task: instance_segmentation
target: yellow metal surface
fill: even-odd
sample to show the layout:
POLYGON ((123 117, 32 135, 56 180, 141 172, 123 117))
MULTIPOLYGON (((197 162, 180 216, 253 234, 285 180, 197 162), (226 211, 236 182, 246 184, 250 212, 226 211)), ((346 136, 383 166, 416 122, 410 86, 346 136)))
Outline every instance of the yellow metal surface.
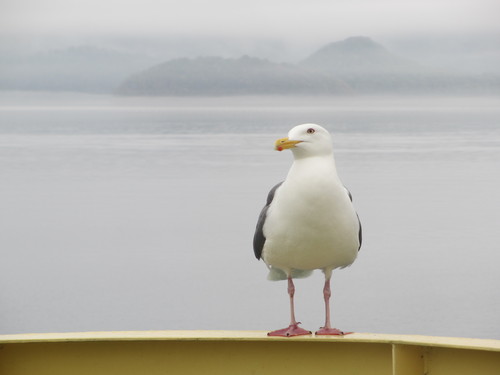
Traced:
POLYGON ((392 346, 393 374, 406 375, 421 375, 425 373, 425 360, 424 347, 415 345, 393 344, 392 346))
POLYGON ((305 337, 287 338, 267 337, 265 332, 255 331, 139 331, 135 332, 99 332, 43 334, 0 335, 0 375, 115 374, 283 374, 289 375, 311 373, 352 374, 442 375, 455 374, 500 375, 500 341, 471 339, 394 335, 364 334, 358 333, 341 337, 305 337))

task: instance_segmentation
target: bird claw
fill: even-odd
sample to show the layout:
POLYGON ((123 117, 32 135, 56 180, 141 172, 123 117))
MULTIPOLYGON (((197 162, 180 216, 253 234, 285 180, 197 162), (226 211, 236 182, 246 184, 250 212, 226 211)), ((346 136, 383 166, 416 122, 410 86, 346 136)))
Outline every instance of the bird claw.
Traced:
POLYGON ((312 332, 301 328, 297 326, 301 323, 299 322, 300 323, 291 324, 286 328, 268 332, 267 336, 271 336, 290 337, 304 335, 308 335, 312 334, 312 332))
POLYGON ((341 336, 353 333, 354 332, 344 332, 340 330, 335 328, 330 328, 322 327, 317 331, 316 330, 315 335, 330 335, 341 336))

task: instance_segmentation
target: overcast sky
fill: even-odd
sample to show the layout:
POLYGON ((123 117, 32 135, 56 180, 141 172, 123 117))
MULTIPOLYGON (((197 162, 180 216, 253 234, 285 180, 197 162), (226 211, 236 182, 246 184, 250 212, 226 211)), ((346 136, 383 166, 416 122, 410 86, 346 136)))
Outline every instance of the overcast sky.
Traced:
POLYGON ((78 35, 105 33, 109 34, 184 35, 264 37, 307 39, 324 37, 328 40, 356 35, 384 36, 389 35, 409 36, 414 35, 469 33, 500 33, 500 0, 278 0, 250 0, 246 1, 226 0, 165 0, 0 0, 0 32, 4 37, 15 34, 41 36, 53 34, 78 35))

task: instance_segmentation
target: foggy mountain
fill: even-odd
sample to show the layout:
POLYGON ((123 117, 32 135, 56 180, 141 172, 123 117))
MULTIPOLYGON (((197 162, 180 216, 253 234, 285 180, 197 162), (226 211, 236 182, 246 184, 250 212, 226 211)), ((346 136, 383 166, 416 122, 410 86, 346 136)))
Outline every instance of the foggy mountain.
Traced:
POLYGON ((474 35, 463 35, 457 36, 435 35, 431 37, 407 37, 385 41, 384 45, 392 51, 396 51, 401 56, 418 61, 420 63, 425 65, 439 68, 448 72, 452 72, 460 74, 493 74, 500 75, 500 34, 476 34, 474 35))
POLYGON ((35 54, 25 57, 0 57, 0 89, 21 90, 43 90, 97 92, 110 92, 133 72, 150 66, 155 61, 145 55, 141 55, 121 52, 111 49, 100 48, 92 46, 78 46, 35 54))
MULTIPOLYGON (((380 44, 367 37, 352 37, 345 40, 328 44, 313 52, 302 50, 303 58, 292 58, 299 63, 278 63, 274 61, 286 61, 290 55, 288 47, 277 42, 255 41, 222 40, 203 43, 203 48, 198 50, 199 44, 192 41, 155 40, 121 40, 118 45, 110 43, 105 47, 86 45, 52 50, 30 54, 0 53, 0 90, 47 90, 116 93, 124 95, 222 95, 245 94, 329 94, 364 93, 500 93, 500 72, 483 73, 481 69, 470 69, 466 72, 458 72, 454 65, 461 65, 459 57, 438 69, 431 66, 432 56, 426 55, 421 43, 419 53, 413 52, 413 60, 399 56, 380 44), (242 51, 252 51, 254 57, 242 57, 242 51), (415 61, 428 61, 426 66, 415 61)), ((480 50, 463 50, 461 56, 484 56, 480 50)), ((411 45, 404 47, 400 43, 398 51, 405 50, 410 55, 411 45)), ((106 45, 106 40, 100 40, 101 44, 106 45)))
POLYGON ((226 59, 220 58, 177 59, 158 65, 134 75, 125 81, 116 92, 122 95, 222 95, 245 94, 330 94, 363 93, 487 93, 500 92, 500 76, 488 75, 467 75, 453 74, 434 68, 422 66, 416 62, 399 57, 367 37, 352 37, 345 40, 328 44, 312 54, 297 65, 279 64, 255 58, 226 59))
POLYGON ((367 37, 352 37, 345 40, 328 44, 301 62, 300 66, 309 70, 342 80, 350 86, 354 92, 367 93, 383 92, 392 93, 456 93, 475 92, 488 93, 500 91, 500 79, 491 75, 453 73, 433 67, 422 65, 414 61, 397 56, 381 45, 367 37))
POLYGON ((320 73, 311 72, 293 65, 273 63, 267 60, 244 56, 238 59, 228 59, 217 57, 202 57, 194 59, 177 59, 158 65, 134 75, 125 81, 116 92, 123 95, 218 95, 251 94, 332 94, 348 93, 349 89, 344 83, 332 77, 328 77, 320 73))
POLYGON ((356 75, 361 74, 365 75, 384 74, 409 74, 423 71, 424 69, 415 62, 401 58, 389 52, 386 48, 367 37, 352 37, 342 41, 331 43, 323 47, 300 63, 300 65, 311 70, 315 70, 337 75, 342 76, 356 75))

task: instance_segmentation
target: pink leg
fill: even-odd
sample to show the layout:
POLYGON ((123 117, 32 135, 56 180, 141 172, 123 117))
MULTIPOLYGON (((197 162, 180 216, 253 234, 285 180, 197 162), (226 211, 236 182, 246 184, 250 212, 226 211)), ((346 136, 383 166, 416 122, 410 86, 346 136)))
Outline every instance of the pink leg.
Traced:
POLYGON ((320 328, 321 329, 314 333, 317 335, 343 335, 348 334, 353 332, 343 332, 338 329, 331 327, 330 312, 330 305, 329 301, 331 296, 330 282, 330 278, 326 278, 323 291, 325 304, 325 326, 320 328))
POLYGON ((297 322, 295 318, 294 307, 294 297, 295 289, 293 281, 291 277, 288 277, 288 292, 290 300, 290 305, 291 321, 289 327, 269 332, 267 336, 280 336, 287 337, 303 335, 308 335, 313 332, 305 330, 297 326, 301 323, 297 322))

